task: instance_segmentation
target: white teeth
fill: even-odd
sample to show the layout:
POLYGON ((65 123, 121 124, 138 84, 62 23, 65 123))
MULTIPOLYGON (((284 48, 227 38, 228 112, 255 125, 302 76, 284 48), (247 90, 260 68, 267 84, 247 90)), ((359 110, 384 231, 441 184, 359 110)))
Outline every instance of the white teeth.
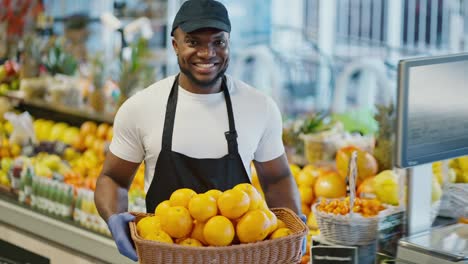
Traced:
POLYGON ((199 67, 204 68, 209 68, 214 66, 214 64, 195 64, 199 67))

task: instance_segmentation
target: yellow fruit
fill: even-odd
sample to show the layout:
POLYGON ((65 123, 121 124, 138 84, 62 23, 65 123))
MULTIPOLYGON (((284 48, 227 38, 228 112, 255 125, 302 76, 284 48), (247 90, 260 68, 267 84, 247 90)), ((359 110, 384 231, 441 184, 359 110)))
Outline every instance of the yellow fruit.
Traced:
POLYGON ((255 188, 254 186, 248 183, 243 183, 235 186, 233 189, 243 191, 249 196, 250 201, 250 205, 248 210, 254 210, 259 208, 260 204, 263 200, 261 195, 260 194, 255 188))
POLYGON ((156 216, 148 216, 139 220, 137 224, 137 230, 139 235, 144 238, 149 234, 160 228, 160 218, 156 216))
POLYGON ((314 198, 314 196, 313 191, 311 186, 299 186, 299 188, 298 188, 301 201, 301 203, 306 204, 311 204, 314 198))
POLYGON ((218 199, 217 204, 221 214, 222 215, 230 219, 235 219, 240 217, 246 212, 247 212, 250 206, 250 198, 245 192, 238 190, 231 189, 224 192, 218 199))
POLYGON ((184 239, 178 243, 177 244, 186 246, 201 247, 203 246, 201 242, 196 239, 192 238, 186 238, 184 239))
POLYGON ((306 204, 302 203, 301 205, 301 209, 302 213, 306 215, 310 214, 311 210, 311 208, 309 204, 306 204))
POLYGON ((203 230, 203 235, 208 245, 215 246, 225 246, 230 245, 233 240, 235 233, 234 227, 231 221, 227 218, 223 216, 218 215, 211 218, 207 221, 203 230))
POLYGON ((287 227, 286 225, 281 219, 277 219, 277 229, 287 227))
POLYGON ((291 229, 287 228, 279 228, 271 234, 270 239, 274 239, 287 236, 293 234, 293 231, 291 229))
POLYGON ((339 149, 336 154, 336 166, 339 174, 344 180, 348 174, 348 170, 350 158, 353 152, 356 151, 357 153, 356 166, 357 164, 357 180, 359 183, 367 178, 374 176, 378 171, 378 165, 376 160, 371 154, 356 147, 352 146, 350 146, 339 149))
POLYGON ((190 214, 195 220, 203 222, 216 215, 218 210, 216 199, 211 196, 207 194, 198 194, 193 196, 189 202, 188 207, 190 214))
POLYGON ((91 121, 87 121, 83 123, 80 128, 80 134, 84 136, 89 135, 95 135, 96 133, 97 128, 97 124, 95 122, 91 121))
POLYGON ((210 190, 204 193, 211 196, 212 196, 216 201, 223 192, 219 190, 215 189, 211 189, 213 190, 210 190))
POLYGON ((314 187, 314 193, 316 197, 333 198, 338 198, 346 196, 346 184, 344 179, 335 173, 327 173, 321 175, 318 177, 314 187))
POLYGON ((307 218, 307 225, 309 228, 310 229, 318 229, 318 225, 314 214, 312 213, 314 212, 310 212, 307 218))
POLYGON ((320 174, 320 173, 318 170, 314 169, 310 169, 306 170, 301 170, 296 179, 298 185, 301 186, 313 187, 315 183, 317 178, 320 174))
POLYGON ((12 145, 11 143, 10 149, 10 153, 12 157, 16 157, 20 155, 21 153, 21 146, 15 143, 13 143, 12 145))
POLYGON ((381 202, 393 205, 398 205, 398 196, 399 192, 398 183, 398 176, 391 170, 385 170, 376 175, 374 179, 374 187, 377 197, 381 202))
POLYGON ((268 233, 270 233, 277 229, 278 224, 277 217, 272 211, 268 210, 263 210, 263 211, 267 216, 270 222, 270 227, 268 233))
POLYGON ((257 210, 259 209, 247 212, 238 222, 236 226, 236 233, 241 243, 250 243, 264 240, 269 233, 271 227, 269 218, 263 210, 257 210))
POLYGON ((289 164, 290 169, 291 173, 292 174, 295 179, 297 176, 301 171, 300 167, 298 165, 294 164, 289 164))
POLYGON ((157 207, 155 209, 155 215, 162 216, 167 209, 171 207, 169 200, 166 200, 157 205, 157 207))
POLYGON ((173 244, 173 241, 171 237, 167 233, 160 229, 158 229, 153 232, 149 233, 147 236, 143 237, 148 240, 156 241, 166 243, 173 244))
POLYGON ((205 222, 195 221, 192 232, 190 236, 190 237, 195 239, 201 242, 202 244, 207 245, 208 245, 204 237, 203 232, 205 226, 205 222))
POLYGON ((169 200, 171 206, 182 206, 186 208, 188 207, 188 204, 191 198, 195 195, 196 195, 196 192, 188 188, 183 188, 177 190, 172 193, 169 200))
POLYGON ((185 207, 179 206, 175 206, 167 209, 161 218, 161 229, 167 233, 174 238, 180 238, 188 236, 192 230, 193 220, 189 212, 185 207))
POLYGON ((106 140, 109 127, 111 127, 106 123, 100 123, 96 130, 96 136, 101 139, 104 140, 106 140))

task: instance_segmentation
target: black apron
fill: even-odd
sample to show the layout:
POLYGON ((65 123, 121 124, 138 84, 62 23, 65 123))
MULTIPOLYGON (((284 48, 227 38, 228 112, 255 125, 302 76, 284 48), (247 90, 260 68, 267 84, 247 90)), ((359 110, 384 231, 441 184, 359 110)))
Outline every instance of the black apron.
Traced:
MULTIPOLYGON (((169 199, 173 191, 182 188, 189 188, 198 193, 201 193, 211 189, 217 189, 223 191, 231 188, 240 183, 251 183, 238 151, 237 136, 229 91, 226 85, 226 78, 223 76, 221 88, 224 94, 226 103, 229 122, 229 131, 225 132, 225 135, 228 147, 228 154, 218 159, 198 159, 189 157, 183 154, 172 151, 172 139, 176 109, 178 96, 178 76, 176 76, 168 100, 166 110, 162 141, 162 148, 157 161, 154 173, 153 179, 146 195, 146 204, 147 212, 154 212, 156 206, 161 202, 169 199)), ((209 128, 199 128, 202 129, 211 129, 209 128)))

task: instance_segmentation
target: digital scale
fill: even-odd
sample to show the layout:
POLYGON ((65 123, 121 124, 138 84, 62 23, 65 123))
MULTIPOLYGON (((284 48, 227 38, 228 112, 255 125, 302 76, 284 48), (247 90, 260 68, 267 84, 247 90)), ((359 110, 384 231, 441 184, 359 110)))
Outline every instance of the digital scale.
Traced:
POLYGON ((403 238, 398 242, 397 259, 396 263, 403 264, 447 264, 451 263, 462 264, 468 264, 468 224, 456 224, 438 228, 434 228, 426 232, 403 238))

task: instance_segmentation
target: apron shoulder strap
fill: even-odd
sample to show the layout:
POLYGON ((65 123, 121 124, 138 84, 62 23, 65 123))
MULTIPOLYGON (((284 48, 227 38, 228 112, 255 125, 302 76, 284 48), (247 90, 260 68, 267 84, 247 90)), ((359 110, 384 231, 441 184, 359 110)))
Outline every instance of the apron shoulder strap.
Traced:
POLYGON ((229 124, 229 131, 225 132, 225 136, 228 144, 228 151, 230 155, 231 156, 238 153, 237 132, 235 127, 234 116, 232 106, 232 104, 229 92, 226 82, 226 76, 223 76, 222 84, 222 88, 225 98, 228 116, 229 124))

